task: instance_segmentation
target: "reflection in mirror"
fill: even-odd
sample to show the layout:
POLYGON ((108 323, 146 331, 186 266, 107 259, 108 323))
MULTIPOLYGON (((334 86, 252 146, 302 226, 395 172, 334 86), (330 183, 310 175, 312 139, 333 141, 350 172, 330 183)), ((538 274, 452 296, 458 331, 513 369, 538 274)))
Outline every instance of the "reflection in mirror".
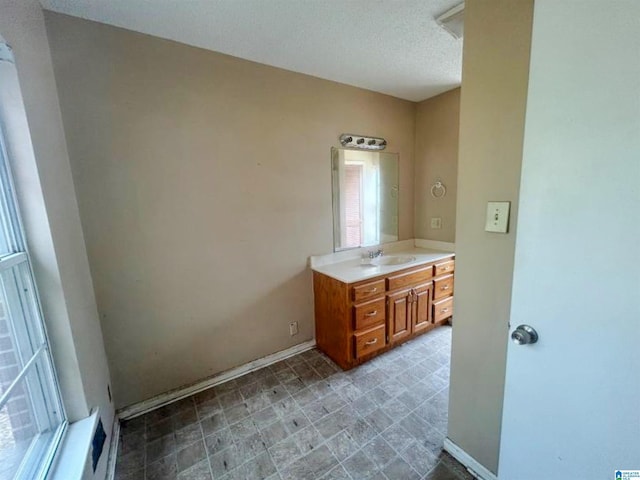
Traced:
POLYGON ((398 154, 391 153, 332 148, 332 176, 334 231, 334 251, 395 241, 398 239, 398 154))

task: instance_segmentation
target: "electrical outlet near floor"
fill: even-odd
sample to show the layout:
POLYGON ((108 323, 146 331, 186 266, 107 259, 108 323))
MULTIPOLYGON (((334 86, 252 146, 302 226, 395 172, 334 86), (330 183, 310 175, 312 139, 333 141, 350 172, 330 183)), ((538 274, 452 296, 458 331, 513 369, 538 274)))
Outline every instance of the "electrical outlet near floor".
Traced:
POLYGON ((430 225, 432 229, 441 229, 442 227, 442 221, 441 217, 431 217, 430 221, 430 225))
POLYGON ((290 335, 293 336, 297 334, 298 334, 298 323, 297 321, 289 323, 289 327, 290 335))

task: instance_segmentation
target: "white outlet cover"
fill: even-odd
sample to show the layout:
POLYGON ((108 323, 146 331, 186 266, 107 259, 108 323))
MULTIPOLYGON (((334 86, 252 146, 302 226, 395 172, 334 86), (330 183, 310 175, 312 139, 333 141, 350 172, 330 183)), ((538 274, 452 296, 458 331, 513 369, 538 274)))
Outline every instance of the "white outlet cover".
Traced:
POLYGON ((499 233, 507 233, 508 229, 510 204, 508 200, 503 202, 488 202, 486 216, 485 231, 499 233))
POLYGON ((430 223, 430 227, 433 229, 441 229, 442 227, 442 222, 441 217, 431 217, 430 223))
POLYGON ((297 334, 298 334, 298 322, 291 322, 289 325, 290 335, 293 336, 297 334))

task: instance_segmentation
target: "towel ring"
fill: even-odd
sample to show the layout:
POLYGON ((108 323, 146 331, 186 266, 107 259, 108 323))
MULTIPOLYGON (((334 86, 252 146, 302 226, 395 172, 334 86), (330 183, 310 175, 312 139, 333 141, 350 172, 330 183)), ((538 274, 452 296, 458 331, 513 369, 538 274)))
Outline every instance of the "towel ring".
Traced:
POLYGON ((436 181, 431 187, 431 196, 435 198, 441 198, 445 196, 446 194, 446 188, 442 182, 440 181, 436 181))

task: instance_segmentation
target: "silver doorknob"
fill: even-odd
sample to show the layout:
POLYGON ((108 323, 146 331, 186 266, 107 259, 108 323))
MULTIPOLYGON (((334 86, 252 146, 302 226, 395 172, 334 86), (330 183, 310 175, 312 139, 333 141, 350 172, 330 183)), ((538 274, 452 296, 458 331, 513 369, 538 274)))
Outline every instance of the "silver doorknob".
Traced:
POLYGON ((531 327, 527 325, 520 325, 511 333, 511 338, 516 344, 520 345, 535 344, 538 340, 538 335, 536 331, 531 327))

